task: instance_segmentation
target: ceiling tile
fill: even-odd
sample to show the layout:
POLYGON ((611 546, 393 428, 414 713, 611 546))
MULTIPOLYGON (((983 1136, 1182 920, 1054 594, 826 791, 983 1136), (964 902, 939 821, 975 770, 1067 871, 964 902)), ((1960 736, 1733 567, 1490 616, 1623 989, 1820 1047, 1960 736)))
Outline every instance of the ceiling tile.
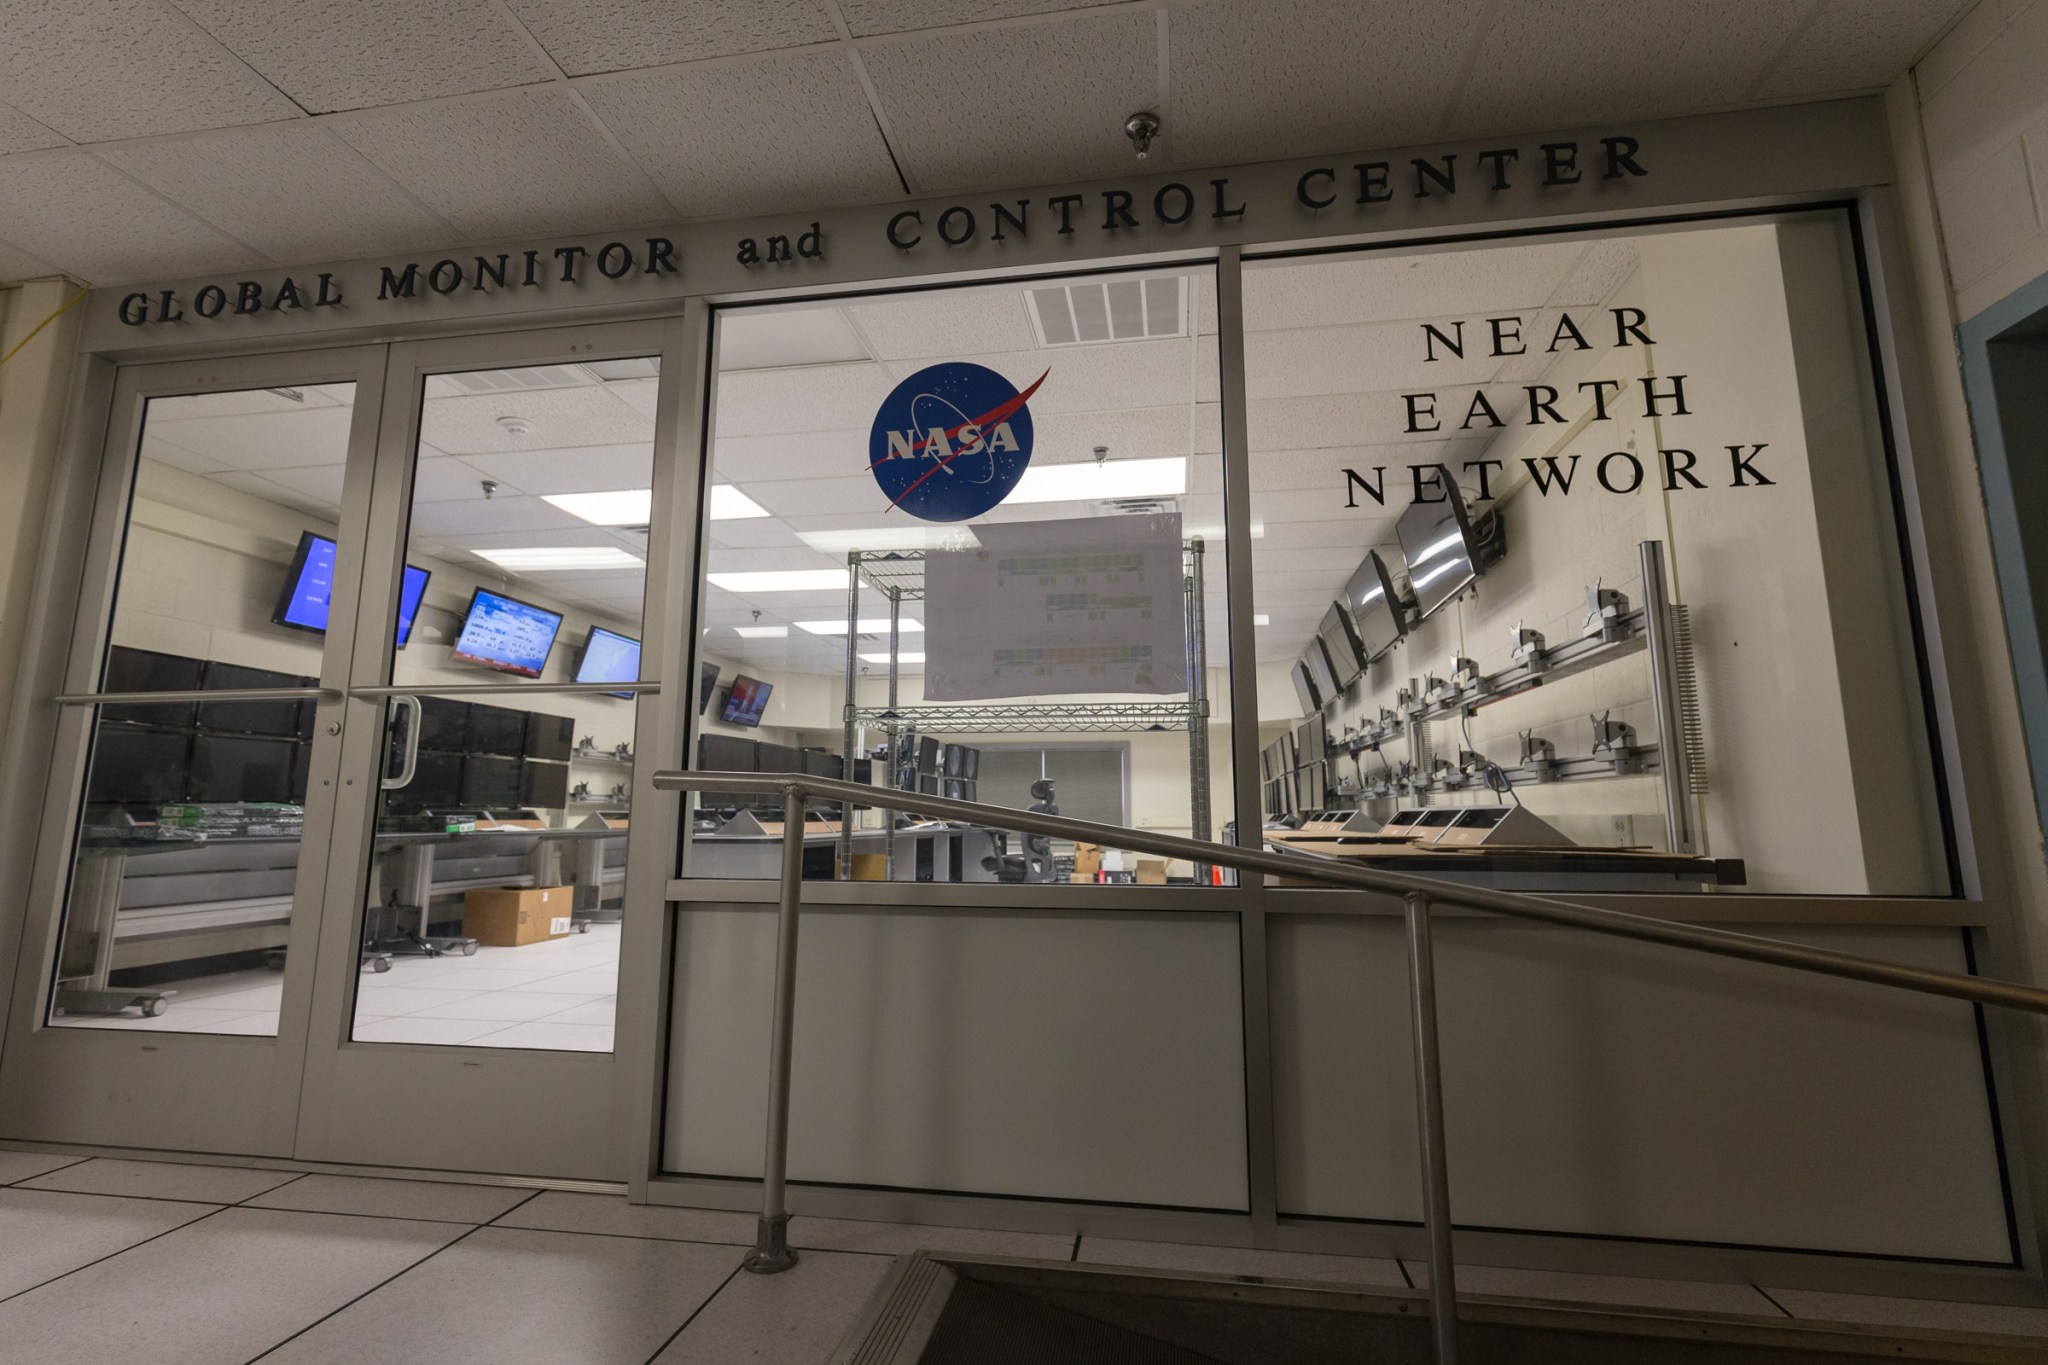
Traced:
POLYGON ((1782 58, 1754 94, 1766 98, 1881 89, 1916 61, 1963 11, 1971 7, 1971 0, 1859 0, 1859 4, 1831 4, 1785 48, 1782 58))
POLYGON ((0 162, 0 240, 102 287, 145 278, 176 278, 260 264, 257 255, 85 153, 50 153, 0 162))
POLYGON ((0 155, 65 145, 66 138, 8 105, 0 103, 0 155))
POLYGON ((1586 242, 1554 242, 1456 251, 1436 250, 1415 254, 1365 253, 1328 260, 1249 266, 1244 273, 1244 308, 1247 329, 1252 332, 1368 322, 1495 316, 1507 311, 1535 308, 1547 302, 1588 250, 1586 242))
POLYGON ((735 372, 720 376, 716 399, 716 433, 718 438, 817 430, 824 431, 866 430, 894 382, 880 365, 866 363, 809 367, 793 370, 735 372))
POLYGON ((990 290, 973 289, 934 291, 908 297, 853 305, 847 310, 873 347, 877 358, 886 360, 1032 350, 1036 343, 1022 291, 1012 285, 990 290))
POLYGON ((301 500, 298 505, 312 505, 330 519, 337 519, 342 498, 345 471, 342 465, 320 465, 300 468, 276 468, 263 471, 260 477, 269 484, 287 490, 301 500))
POLYGON ((299 116, 303 112, 174 10, 142 0, 0 0, 0 87, 11 106, 76 141, 101 141, 239 125, 299 116))
POLYGON ((582 95, 685 216, 694 218, 870 202, 900 194, 902 188, 847 53, 836 49, 610 79, 578 86, 582 95))
POLYGON ((410 527, 413 537, 437 537, 464 534, 503 532, 526 532, 526 545, 569 543, 555 534, 588 530, 588 524, 536 497, 508 497, 501 494, 488 500, 478 497, 457 501, 416 503, 411 510, 410 527))
MULTIPOLYGON (((1441 0, 1428 5, 1402 0, 1298 0, 1288 6, 1285 23, 1265 6, 1205 0, 1168 11, 1172 101, 1165 130, 1168 156, 1177 164, 1208 165, 1423 141, 1437 130, 1458 65, 1485 7, 1483 0, 1441 0)), ((1614 50, 1603 42, 1587 43, 1612 63, 1614 50)))
POLYGON ((656 221, 670 212, 646 184, 643 176, 612 147, 565 94, 553 88, 517 91, 447 103, 364 111, 333 120, 329 127, 468 238, 490 240, 558 232, 597 231, 656 221))
POLYGON ((489 90, 550 80, 554 74, 493 0, 359 0, 338 4, 328 0, 177 0, 184 12, 309 112, 320 113, 489 90))
POLYGON ((510 9, 568 74, 577 75, 641 68, 835 41, 837 35, 823 4, 764 4, 754 0, 549 0, 508 0, 510 9))
POLYGON ((1818 0, 1696 0, 1690 4, 1646 6, 1635 0, 1504 0, 1494 13, 1449 131, 1464 136, 1578 125, 1625 117, 1637 121, 1738 103, 1818 0), (1616 36, 1626 35, 1625 60, 1617 60, 1616 36))
POLYGON ((309 409, 286 416, 260 415, 163 420, 157 428, 162 437, 180 446, 218 460, 237 470, 264 470, 340 464, 345 461, 353 409, 329 406, 309 409))
POLYGON ((1131 112, 1155 106, 1159 101, 1156 17, 1153 10, 1124 11, 1007 28, 954 32, 864 47, 862 53, 914 185, 923 191, 1087 179, 1133 171, 1138 166, 1121 126, 1131 112), (979 85, 993 97, 962 102, 962 91, 979 85), (1003 90, 1029 91, 1029 97, 1000 97, 1003 90))
POLYGON ((846 310, 835 305, 795 308, 737 309, 718 314, 718 367, 725 371, 853 362, 869 359, 869 349, 848 319, 846 310))
POLYGON ((841 0, 841 10, 851 33, 857 37, 967 24, 1094 7, 1114 0, 841 0))
POLYGON ((194 474, 209 475, 225 472, 230 468, 221 461, 170 442, 151 431, 146 431, 141 446, 141 458, 146 461, 156 461, 194 474))
POLYGON ((454 231, 429 213, 320 124, 293 121, 173 141, 157 141, 104 148, 97 155, 278 261, 317 261, 422 247, 450 241, 454 231))
POLYGON ((616 400, 603 386, 510 392, 430 400, 424 407, 421 438, 446 454, 474 455, 480 452, 543 453, 561 463, 584 457, 561 453, 575 447, 624 445, 636 450, 643 465, 651 463, 652 422, 628 405, 616 400), (499 426, 499 417, 518 416, 535 424, 532 432, 521 436, 499 426))
MULTIPOLYGON (((535 495, 648 488, 652 480, 651 446, 643 445, 585 447, 569 451, 545 451, 470 455, 464 462, 492 477, 535 495)), ((579 518, 570 519, 578 526, 589 526, 579 518)))

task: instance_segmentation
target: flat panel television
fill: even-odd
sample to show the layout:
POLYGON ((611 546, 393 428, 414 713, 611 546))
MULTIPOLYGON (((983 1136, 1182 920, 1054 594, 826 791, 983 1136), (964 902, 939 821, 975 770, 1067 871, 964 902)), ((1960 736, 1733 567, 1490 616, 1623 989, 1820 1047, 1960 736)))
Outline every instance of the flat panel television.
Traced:
POLYGON ((1426 620, 1476 580, 1475 548, 1469 514, 1447 466, 1436 465, 1436 481, 1444 496, 1437 502, 1414 502, 1400 515, 1395 532, 1406 560, 1419 620, 1426 620))
POLYGON ((927 737, 920 737, 917 755, 917 770, 921 773, 938 774, 942 763, 943 746, 935 738, 927 737))
POLYGON ((1349 612, 1342 604, 1333 603, 1324 615, 1318 629, 1318 636, 1323 645, 1339 692, 1348 687, 1362 674, 1366 662, 1362 644, 1357 638, 1349 612))
POLYGON ((475 703, 469 707, 469 723, 465 751, 470 753, 509 756, 523 755, 526 751, 529 712, 475 703))
MULTIPOLYGON (((104 692, 140 692, 200 689, 205 666, 203 660, 116 645, 109 650, 103 678, 104 692)), ((169 726, 189 726, 194 714, 191 702, 160 704, 113 704, 102 707, 99 719, 169 726)))
POLYGON ((728 723, 752 727, 760 724, 766 705, 773 690, 773 685, 741 674, 735 675, 721 718, 728 723))
POLYGON ((700 665, 699 688, 699 713, 702 714, 708 707, 716 687, 720 671, 718 665, 706 662, 700 665))
POLYGON ((571 757, 574 743, 574 718, 533 712, 528 718, 524 755, 530 759, 565 761, 571 757))
POLYGON ((1320 709, 1321 698, 1304 662, 1298 661, 1290 669, 1289 676, 1296 692, 1301 709, 1305 713, 1311 713, 1320 709))
POLYGON ((518 805, 521 801, 523 760, 518 758, 474 755, 465 759, 460 793, 462 805, 491 809, 499 809, 518 805))
MULTIPOLYGON (((309 700, 201 702, 196 713, 199 727, 210 731, 282 737, 311 738, 314 704, 309 700)), ((206 690, 306 687, 317 681, 297 676, 214 661, 206 668, 206 690)))
POLYGON ((96 732, 87 795, 88 804, 148 807, 185 798, 191 737, 183 732, 148 729, 117 723, 101 723, 96 732))
POLYGON ((1405 634, 1407 626, 1406 615, 1391 574, 1383 558, 1374 550, 1367 553, 1346 583, 1344 600, 1367 662, 1376 661, 1391 649, 1405 634))
POLYGON ((452 653, 456 660, 530 679, 540 679, 563 618, 561 614, 480 588, 474 594, 452 653))
POLYGON ((964 747, 954 743, 946 743, 943 750, 944 774, 949 777, 958 778, 964 776, 964 747))
MULTIPOLYGON (((274 624, 316 633, 324 633, 328 627, 337 546, 331 538, 309 531, 303 531, 271 618, 274 624)), ((397 647, 404 648, 407 642, 431 572, 408 564, 403 570, 396 635, 397 647)))
MULTIPOLYGON (((418 753, 413 781, 405 787, 387 793, 393 806, 415 810, 447 810, 457 806, 461 799, 462 777, 465 760, 461 754, 423 751, 418 753)), ((395 762, 392 771, 398 771, 395 762)))
POLYGON ((544 808, 560 808, 568 805, 569 769, 567 763, 539 762, 529 760, 523 765, 520 804, 544 808))
POLYGON ((419 749, 447 753, 462 753, 468 745, 470 704, 464 702, 435 697, 420 697, 421 707, 419 749))
POLYGON ((961 751, 962 757, 960 776, 970 782, 978 780, 978 764, 980 752, 977 748, 963 746, 961 751))
POLYGON ((1339 691, 1331 664, 1320 638, 1312 636, 1302 659, 1316 685, 1317 694, 1327 703, 1335 700, 1339 691))
POLYGON ((798 773, 804 771, 801 752, 793 747, 764 741, 758 744, 757 755, 759 771, 766 773, 798 773))
MULTIPOLYGON (((579 660, 574 680, 579 683, 626 683, 639 681, 641 641, 595 626, 591 626, 579 660)), ((630 692, 618 692, 605 695, 630 699, 635 695, 630 692)))
POLYGON ((841 756, 821 749, 804 749, 802 753, 803 771, 810 775, 833 779, 838 779, 842 777, 843 764, 841 756))
POLYGON ((293 779, 299 747, 295 740, 247 736, 199 735, 192 744, 188 794, 191 800, 210 803, 261 802, 286 803, 293 799, 293 779))

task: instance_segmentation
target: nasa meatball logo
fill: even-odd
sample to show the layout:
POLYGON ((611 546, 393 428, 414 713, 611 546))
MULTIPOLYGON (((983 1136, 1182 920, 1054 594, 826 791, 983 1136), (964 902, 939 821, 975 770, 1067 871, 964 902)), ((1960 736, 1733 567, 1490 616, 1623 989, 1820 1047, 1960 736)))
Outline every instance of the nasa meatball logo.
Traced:
POLYGON ((1029 464, 1033 446, 1033 427, 1027 403, 1049 375, 1049 370, 1021 392, 998 372, 970 362, 945 362, 917 371, 894 388, 877 411, 870 438, 869 467, 890 506, 935 523, 964 521, 991 511, 1013 491, 1029 464))

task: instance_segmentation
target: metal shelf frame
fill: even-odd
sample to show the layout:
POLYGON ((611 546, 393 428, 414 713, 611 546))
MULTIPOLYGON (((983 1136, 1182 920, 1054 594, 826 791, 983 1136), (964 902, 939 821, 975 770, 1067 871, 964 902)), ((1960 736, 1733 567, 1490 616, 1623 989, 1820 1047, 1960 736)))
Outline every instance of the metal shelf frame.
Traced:
MULTIPOLYGON (((901 604, 926 599, 925 550, 849 551, 842 751, 843 770, 850 780, 863 729, 879 729, 887 735, 893 762, 899 737, 908 729, 966 734, 1012 734, 1057 731, 1076 733, 1117 733, 1184 731, 1188 734, 1192 835, 1203 842, 1211 838, 1210 784, 1204 594, 1205 544, 1200 537, 1183 541, 1182 601, 1188 686, 1187 701, 1065 702, 1018 704, 926 704, 907 706, 900 704, 901 604), (888 603, 886 702, 882 707, 860 707, 857 696, 860 610, 863 582, 888 603)), ((838 876, 844 880, 852 877, 853 820, 844 821, 838 848, 838 876)), ((894 870, 894 822, 885 830, 884 855, 894 870)), ((1194 868, 1197 883, 1209 880, 1207 864, 1194 868)))

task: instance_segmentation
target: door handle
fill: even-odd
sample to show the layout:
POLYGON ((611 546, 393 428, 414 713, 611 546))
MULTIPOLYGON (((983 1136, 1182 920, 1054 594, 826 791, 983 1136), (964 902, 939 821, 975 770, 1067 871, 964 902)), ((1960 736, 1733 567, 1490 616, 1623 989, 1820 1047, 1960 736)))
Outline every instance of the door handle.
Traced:
POLYGON ((423 718, 423 710, 417 697, 410 695, 398 695, 391 698, 392 710, 387 715, 386 733, 388 734, 391 716, 401 710, 410 710, 410 722, 407 726, 402 767, 398 776, 385 775, 380 780, 381 790, 396 790, 408 786, 416 774, 419 741, 423 718))

